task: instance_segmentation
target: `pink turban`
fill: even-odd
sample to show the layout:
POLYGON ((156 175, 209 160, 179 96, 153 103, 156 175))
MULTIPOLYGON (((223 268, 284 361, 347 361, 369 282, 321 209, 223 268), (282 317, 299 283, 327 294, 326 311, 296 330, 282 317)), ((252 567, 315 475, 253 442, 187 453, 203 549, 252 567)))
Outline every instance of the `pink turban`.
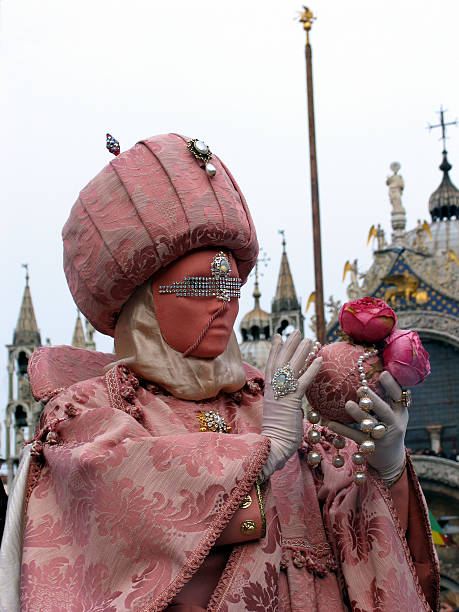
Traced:
POLYGON ((116 319, 122 307, 137 287, 158 271, 191 250, 211 246, 227 248, 235 257, 240 275, 244 283, 255 263, 258 252, 256 233, 244 198, 231 174, 214 154, 211 161, 217 169, 215 177, 209 177, 199 162, 187 148, 187 138, 176 134, 166 134, 143 140, 113 160, 82 190, 63 229, 64 253, 64 268, 70 290, 79 308, 97 330, 113 336, 116 319))

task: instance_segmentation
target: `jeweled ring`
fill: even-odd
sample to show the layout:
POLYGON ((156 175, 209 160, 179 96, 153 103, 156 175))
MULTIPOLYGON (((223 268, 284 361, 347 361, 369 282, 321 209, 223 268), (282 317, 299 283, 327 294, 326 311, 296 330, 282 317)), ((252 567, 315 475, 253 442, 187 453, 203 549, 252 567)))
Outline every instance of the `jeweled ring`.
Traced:
POLYGON ((384 437, 386 435, 388 428, 386 424, 382 422, 377 422, 371 432, 371 436, 375 439, 380 439, 384 437))
POLYGON ((401 398, 395 402, 400 403, 405 408, 411 408, 412 398, 411 390, 407 389, 407 390, 403 389, 401 393, 401 398))
POLYGON ((283 366, 276 369, 273 376, 271 383, 273 389, 275 400, 296 390, 298 385, 298 380, 295 378, 294 373, 289 363, 288 363, 283 366))

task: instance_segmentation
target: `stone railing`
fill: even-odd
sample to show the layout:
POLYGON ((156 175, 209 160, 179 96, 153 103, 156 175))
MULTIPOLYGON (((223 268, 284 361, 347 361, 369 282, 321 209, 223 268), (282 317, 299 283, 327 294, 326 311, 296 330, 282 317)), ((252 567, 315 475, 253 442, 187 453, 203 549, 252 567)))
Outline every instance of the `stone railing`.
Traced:
POLYGON ((428 480, 454 488, 459 489, 459 462, 433 456, 425 455, 410 455, 418 478, 428 480))

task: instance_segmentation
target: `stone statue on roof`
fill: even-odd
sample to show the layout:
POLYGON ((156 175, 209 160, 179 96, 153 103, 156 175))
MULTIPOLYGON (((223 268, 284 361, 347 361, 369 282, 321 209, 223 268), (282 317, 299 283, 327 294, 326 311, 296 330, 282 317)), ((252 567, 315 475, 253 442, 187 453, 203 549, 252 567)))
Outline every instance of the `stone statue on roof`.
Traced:
POLYGON ((401 166, 398 162, 392 162, 389 168, 393 171, 393 175, 387 178, 386 183, 389 188, 389 196, 390 202, 393 208, 393 212, 406 212, 402 204, 402 199, 401 199, 404 188, 404 181, 401 175, 397 174, 401 166))

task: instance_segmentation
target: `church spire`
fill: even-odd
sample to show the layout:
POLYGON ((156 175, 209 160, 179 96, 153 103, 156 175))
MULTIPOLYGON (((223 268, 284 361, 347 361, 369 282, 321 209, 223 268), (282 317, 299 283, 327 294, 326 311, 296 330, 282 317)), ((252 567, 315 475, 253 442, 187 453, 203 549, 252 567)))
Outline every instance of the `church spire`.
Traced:
POLYGON ((272 305, 272 312, 278 312, 288 310, 294 310, 299 308, 299 304, 294 285, 292 276, 286 251, 286 242, 284 229, 279 231, 282 236, 282 245, 283 249, 277 285, 276 293, 272 305))
POLYGON ((26 281, 19 315, 13 337, 13 345, 32 345, 37 347, 41 345, 41 339, 37 324, 32 301, 29 283, 29 273, 28 264, 22 264, 26 271, 26 281))
POLYGON ((82 323, 79 310, 77 308, 77 315, 72 341, 72 346, 79 348, 86 348, 86 341, 85 337, 82 323))
POLYGON ((299 329, 303 335, 303 327, 304 317, 301 311, 301 307, 296 293, 291 272, 286 250, 285 232, 282 230, 278 232, 282 235, 282 252, 281 261, 275 297, 273 298, 271 312, 271 318, 273 333, 288 334, 295 329, 299 329))
POLYGON ((252 294, 254 298, 254 309, 260 309, 260 302, 261 292, 259 288, 259 282, 258 263, 258 259, 255 265, 255 277, 254 290, 252 294))

